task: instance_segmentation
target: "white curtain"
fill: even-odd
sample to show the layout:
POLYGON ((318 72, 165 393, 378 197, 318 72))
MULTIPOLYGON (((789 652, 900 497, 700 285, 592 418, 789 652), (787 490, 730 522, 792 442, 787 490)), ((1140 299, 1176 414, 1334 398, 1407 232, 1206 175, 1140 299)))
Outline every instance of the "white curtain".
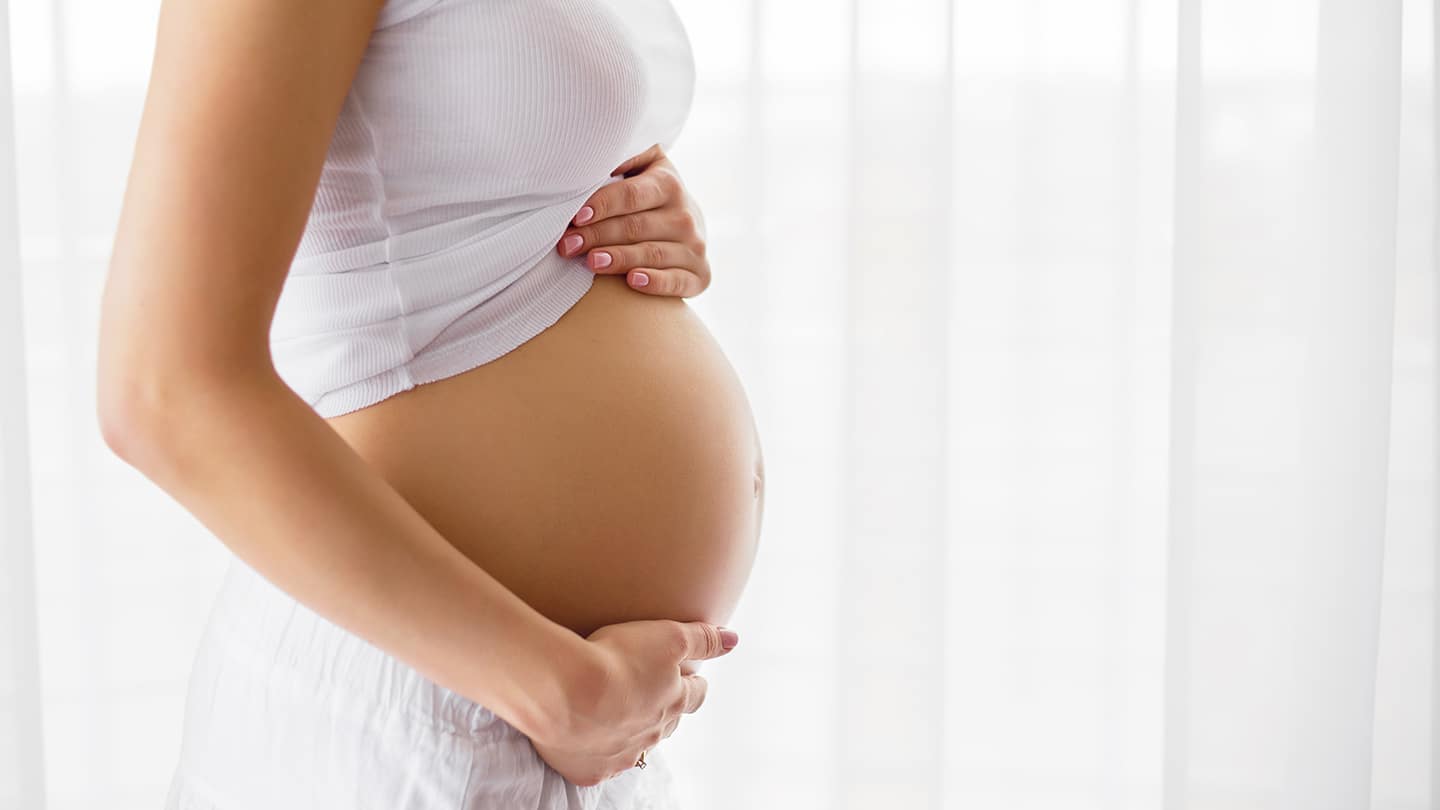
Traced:
MULTIPOLYGON (((42 792, 40 697, 35 613, 34 572, 31 543, 29 461, 26 399, 20 395, 25 389, 24 345, 21 327, 20 267, 15 166, 14 114, 11 94, 0 100, 0 808, 40 807, 42 792)), ((9 41, 9 15, 0 2, 0 44, 9 41)), ((0 60, 0 88, 11 87, 10 60, 0 60)))
MULTIPOLYGON (((694 305, 726 348, 752 396, 767 455, 767 516, 753 580, 734 620, 742 647, 714 665, 708 702, 666 742, 694 809, 1003 807, 1009 810, 1436 810, 1436 725, 1437 397, 1435 14, 1428 0, 674 0, 691 33, 700 77, 694 109, 672 155, 707 214, 716 280, 694 305)), ((103 448, 92 413, 97 301, 148 73, 157 1, 13 0, 8 14, 14 92, 0 106, 0 784, 0 808, 157 808, 177 750, 185 675, 227 552, 191 517, 103 448)))

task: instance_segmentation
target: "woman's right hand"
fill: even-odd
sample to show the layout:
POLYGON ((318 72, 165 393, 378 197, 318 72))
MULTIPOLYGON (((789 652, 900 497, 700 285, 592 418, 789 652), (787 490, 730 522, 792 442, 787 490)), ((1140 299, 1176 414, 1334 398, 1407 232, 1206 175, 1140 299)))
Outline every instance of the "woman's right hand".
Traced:
POLYGON ((530 738, 536 752, 555 770, 576 786, 596 785, 634 766, 642 751, 648 751, 674 731, 682 714, 695 712, 705 700, 708 682, 685 663, 718 657, 728 652, 739 639, 733 632, 708 623, 665 620, 639 620, 603 626, 586 637, 587 653, 594 655, 585 678, 573 685, 569 709, 564 719, 540 739, 530 738))

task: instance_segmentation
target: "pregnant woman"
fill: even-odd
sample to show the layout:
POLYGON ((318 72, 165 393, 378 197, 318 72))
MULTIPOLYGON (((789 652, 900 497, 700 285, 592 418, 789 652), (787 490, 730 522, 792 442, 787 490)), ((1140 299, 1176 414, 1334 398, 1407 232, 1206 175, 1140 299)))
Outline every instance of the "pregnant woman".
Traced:
POLYGON ((676 808, 673 780, 657 745, 706 698, 698 663, 733 649, 737 635, 726 628, 754 562, 763 509, 761 445, 744 390, 719 346, 685 301, 710 282, 700 216, 666 154, 689 112, 695 72, 685 32, 665 0, 162 0, 152 72, 102 303, 97 412, 105 440, 115 452, 174 497, 234 553, 191 672, 181 755, 166 806, 172 810, 676 808))

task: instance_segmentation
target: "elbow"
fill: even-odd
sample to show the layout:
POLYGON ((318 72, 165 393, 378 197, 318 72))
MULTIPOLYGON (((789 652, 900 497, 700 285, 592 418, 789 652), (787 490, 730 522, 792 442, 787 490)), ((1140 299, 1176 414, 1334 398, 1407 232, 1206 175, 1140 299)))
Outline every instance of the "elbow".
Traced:
POLYGON ((97 369, 94 412, 101 438, 110 451, 123 459, 129 450, 132 418, 132 412, 129 406, 130 398, 122 387, 119 373, 102 362, 97 369))
POLYGON ((135 375, 128 374, 123 370, 101 367, 97 389, 95 413, 101 438, 110 451, 122 460, 136 467, 144 456, 154 454, 156 445, 164 434, 159 427, 163 423, 156 397, 147 394, 135 375))
POLYGON ((208 434, 218 425, 234 423, 236 402, 253 403, 269 395, 279 381, 262 342, 244 343, 177 337, 178 329, 150 327, 111 316, 109 329, 102 327, 96 369, 93 414, 103 442, 117 457, 144 473, 160 472, 204 450, 208 434))
POLYGON ((163 421, 164 402, 172 399, 176 375, 165 370, 167 363, 158 361, 157 353, 144 351, 144 342, 136 338, 139 330, 118 316, 103 310, 94 383, 93 416, 103 442, 117 457, 133 466, 162 435, 159 426, 163 421))
POLYGON ((104 443, 120 459, 147 474, 164 471, 205 450, 203 446, 217 426, 236 423, 237 411, 266 399, 275 390, 282 390, 277 378, 256 367, 255 371, 237 364, 222 370, 213 366, 198 368, 181 364, 147 365, 142 369, 133 364, 100 365, 94 414, 104 443))
POLYGON ((268 393, 275 376, 264 330, 232 326, 240 320, 181 306, 182 291, 172 292, 170 298, 153 294, 154 304, 141 304, 143 290, 139 282, 126 279, 139 271, 122 261, 113 263, 102 301, 94 381, 93 416, 103 442, 117 457, 145 473, 162 470, 205 449, 196 445, 215 424, 235 418, 228 402, 238 396, 249 402, 256 391, 268 393))
POLYGON ((109 402, 103 397, 97 395, 95 414, 100 435, 103 442, 110 451, 117 456, 123 458, 128 444, 125 437, 125 431, 121 415, 116 410, 117 406, 109 402))
POLYGON ((95 409, 100 434, 107 447, 120 459, 143 472, 170 455, 170 450, 186 441, 187 424, 196 409, 196 402, 204 396, 198 384, 179 375, 151 369, 139 370, 132 366, 102 366, 99 371, 95 409))

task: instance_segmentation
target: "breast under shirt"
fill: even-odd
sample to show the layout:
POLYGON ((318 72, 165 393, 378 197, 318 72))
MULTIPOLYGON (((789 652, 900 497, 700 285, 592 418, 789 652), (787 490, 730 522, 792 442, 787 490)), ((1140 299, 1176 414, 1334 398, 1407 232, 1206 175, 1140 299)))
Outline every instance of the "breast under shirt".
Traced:
POLYGON ((339 114, 310 213, 280 297, 270 333, 271 355, 280 377, 322 416, 335 416, 368 406, 414 386, 460 373, 500 357, 553 324, 588 291, 595 278, 582 255, 565 259, 554 249, 573 216, 596 189, 624 178, 609 175, 621 162, 657 143, 669 150, 689 113, 695 67, 687 35, 668 0, 388 0, 380 12, 371 39, 339 114))

